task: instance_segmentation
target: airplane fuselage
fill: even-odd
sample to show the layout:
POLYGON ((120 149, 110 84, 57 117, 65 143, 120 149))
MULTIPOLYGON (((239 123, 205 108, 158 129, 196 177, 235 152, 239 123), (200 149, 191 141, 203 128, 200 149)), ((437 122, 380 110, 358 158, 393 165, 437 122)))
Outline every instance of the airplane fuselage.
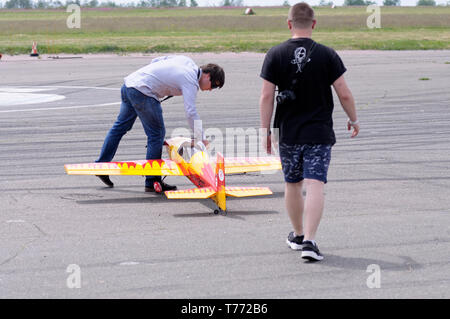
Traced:
POLYGON ((215 174, 212 166, 210 163, 210 159, 208 153, 203 151, 194 153, 190 159, 189 163, 179 154, 178 150, 181 144, 176 143, 172 144, 169 144, 169 155, 170 159, 177 163, 181 168, 187 177, 193 184, 199 188, 210 187, 216 189, 216 183, 215 174))

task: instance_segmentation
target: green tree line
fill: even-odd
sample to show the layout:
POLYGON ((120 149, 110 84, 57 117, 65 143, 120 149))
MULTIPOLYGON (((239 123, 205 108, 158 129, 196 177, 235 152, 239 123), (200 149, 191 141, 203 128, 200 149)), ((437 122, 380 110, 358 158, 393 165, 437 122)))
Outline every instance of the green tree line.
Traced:
POLYGON ((29 0, 7 0, 3 6, 6 9, 37 9, 60 8, 64 8, 70 4, 77 4, 83 7, 153 7, 157 8, 164 7, 186 7, 188 6, 197 8, 198 4, 196 0, 143 0, 126 4, 118 4, 111 0, 107 1, 91 0, 86 0, 82 1, 78 0, 61 1, 57 0, 48 0, 50 1, 42 0, 35 1, 29 0))
MULTIPOLYGON (((344 2, 344 6, 366 6, 372 4, 376 4, 375 2, 368 0, 345 0, 344 2)), ((416 4, 418 6, 436 6, 436 1, 434 0, 418 0, 416 4)), ((383 6, 400 6, 401 4, 401 0, 384 0, 383 2, 383 6)), ((450 4, 450 0, 448 3, 447 1, 447 6, 449 6, 450 4)))
MULTIPOLYGON (((85 7, 152 7, 156 8, 165 7, 197 7, 198 5, 197 0, 135 0, 138 1, 125 4, 118 4, 111 0, 102 1, 100 0, 67 0, 63 2, 59 0, 7 0, 4 4, 0 3, 0 8, 11 9, 37 9, 60 8, 65 8, 67 5, 73 3, 85 7)), ((344 0, 344 6, 365 6, 376 3, 370 0, 344 0)), ((222 6, 244 6, 244 0, 222 0, 220 4, 222 6)), ((418 6, 436 6, 436 0, 418 0, 416 4, 418 6)), ((383 0, 383 6, 401 6, 401 0, 383 0)), ((332 5, 333 1, 321 0, 319 6, 332 5)), ((289 1, 285 0, 283 4, 285 6, 289 6, 289 1)), ((448 1, 446 6, 450 6, 450 1, 448 1)))

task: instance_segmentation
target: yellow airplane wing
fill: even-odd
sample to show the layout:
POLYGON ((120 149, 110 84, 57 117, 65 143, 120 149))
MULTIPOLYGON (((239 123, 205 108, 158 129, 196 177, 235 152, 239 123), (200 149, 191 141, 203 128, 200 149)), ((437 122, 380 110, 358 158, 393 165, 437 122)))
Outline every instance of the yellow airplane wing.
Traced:
POLYGON ((165 194, 169 199, 205 199, 210 197, 214 195, 216 192, 212 187, 206 187, 202 188, 197 188, 184 190, 170 191, 166 191, 165 194))
POLYGON ((270 195, 273 193, 272 192, 269 188, 265 187, 225 187, 225 192, 227 196, 238 197, 258 196, 261 195, 270 195))
POLYGON ((140 175, 144 176, 147 175, 166 176, 170 175, 175 176, 182 176, 187 175, 176 162, 169 160, 145 160, 141 161, 121 162, 94 163, 76 164, 68 164, 64 165, 67 174, 72 175, 140 175))
POLYGON ((234 174, 239 173, 252 172, 272 170, 277 170, 281 169, 281 162, 279 157, 253 157, 241 158, 236 157, 234 158, 224 158, 225 166, 225 174, 234 174))

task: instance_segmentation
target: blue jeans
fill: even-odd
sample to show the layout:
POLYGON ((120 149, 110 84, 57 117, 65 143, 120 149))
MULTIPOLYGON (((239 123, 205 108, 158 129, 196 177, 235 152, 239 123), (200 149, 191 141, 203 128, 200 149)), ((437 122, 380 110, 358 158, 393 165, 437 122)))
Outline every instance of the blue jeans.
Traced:
MULTIPOLYGON (((163 145, 165 134, 165 129, 161 105, 159 101, 145 95, 139 91, 133 88, 127 88, 124 84, 121 89, 121 99, 122 101, 119 114, 116 121, 106 136, 99 158, 96 162, 111 162, 117 150, 119 143, 122 138, 132 127, 137 117, 141 120, 147 139, 147 150, 146 159, 161 159, 163 145)), ((152 186, 155 179, 161 177, 147 176, 145 186, 152 186)))

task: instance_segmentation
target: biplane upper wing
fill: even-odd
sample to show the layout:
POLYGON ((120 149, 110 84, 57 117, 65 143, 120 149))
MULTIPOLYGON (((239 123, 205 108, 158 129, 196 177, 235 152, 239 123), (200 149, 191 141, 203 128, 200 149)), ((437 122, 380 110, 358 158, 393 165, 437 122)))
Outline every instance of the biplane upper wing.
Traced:
POLYGON ((67 174, 72 175, 139 175, 146 176, 144 175, 166 176, 170 175, 175 176, 184 176, 189 174, 183 170, 182 167, 172 160, 144 160, 142 161, 120 162, 88 163, 82 164, 68 164, 64 165, 67 174))
POLYGON ((281 160, 277 157, 236 157, 232 158, 224 158, 225 168, 225 174, 232 174, 250 172, 264 171, 273 170, 277 170, 281 169, 281 160))

